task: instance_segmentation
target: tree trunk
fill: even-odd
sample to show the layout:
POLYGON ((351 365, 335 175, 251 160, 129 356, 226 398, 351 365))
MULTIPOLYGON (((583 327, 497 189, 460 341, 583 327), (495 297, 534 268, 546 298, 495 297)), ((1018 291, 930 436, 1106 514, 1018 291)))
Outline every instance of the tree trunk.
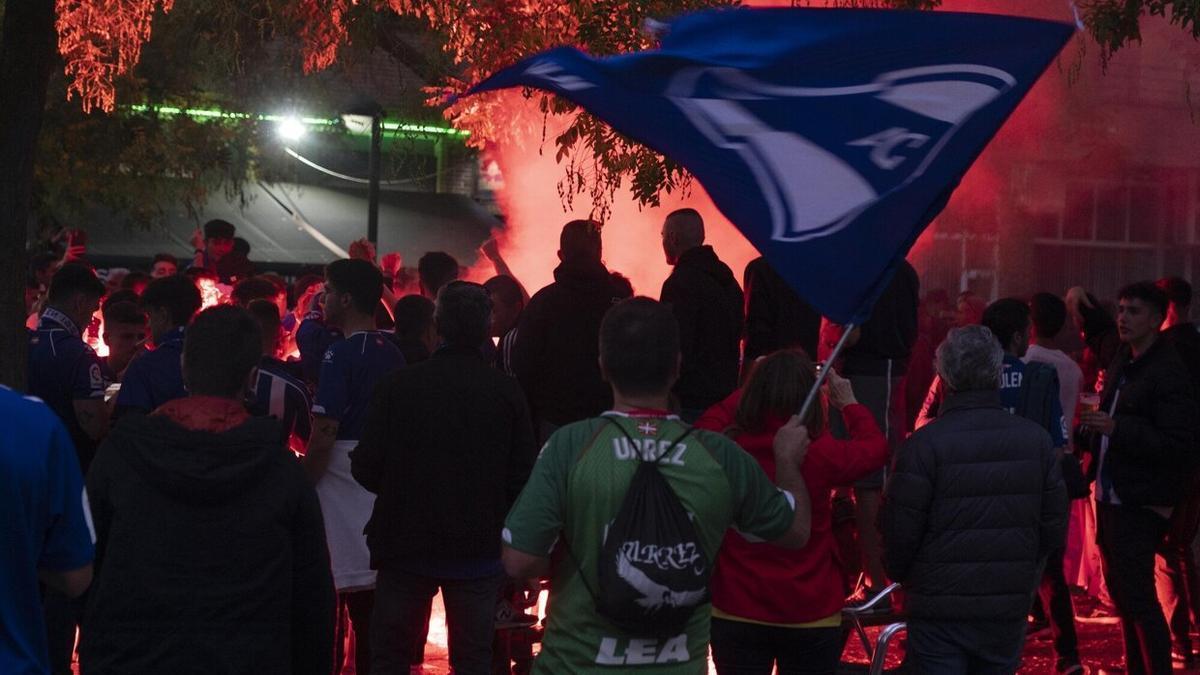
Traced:
POLYGON ((25 331, 24 290, 28 267, 27 237, 29 230, 30 206, 37 141, 41 126, 47 86, 56 54, 55 0, 13 0, 4 3, 3 22, 0 32, 0 128, 0 384, 24 390, 28 342, 25 331))

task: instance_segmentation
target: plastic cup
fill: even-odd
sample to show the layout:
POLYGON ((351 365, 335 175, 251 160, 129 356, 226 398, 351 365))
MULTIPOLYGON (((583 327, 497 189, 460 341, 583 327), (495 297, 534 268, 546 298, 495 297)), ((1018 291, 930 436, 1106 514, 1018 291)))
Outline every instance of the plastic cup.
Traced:
POLYGON ((1079 400, 1082 412, 1096 412, 1099 410, 1101 399, 1100 395, 1096 393, 1081 393, 1079 400))

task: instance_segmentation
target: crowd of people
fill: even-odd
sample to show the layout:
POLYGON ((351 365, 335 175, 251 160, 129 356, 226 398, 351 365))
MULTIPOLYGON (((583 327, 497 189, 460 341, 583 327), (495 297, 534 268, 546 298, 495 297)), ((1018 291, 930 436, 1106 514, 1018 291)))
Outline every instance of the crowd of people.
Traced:
POLYGON ((68 235, 61 250, 36 256, 30 276, 28 385, 24 394, 0 389, 6 433, 0 440, 0 492, 9 538, 0 557, 6 589, 0 596, 0 672, 70 673, 76 653, 82 673, 408 673, 421 671, 434 595, 445 604, 450 666, 459 675, 496 672, 496 609, 549 583, 549 599, 535 672, 706 672, 709 655, 721 674, 834 673, 846 642, 841 612, 898 581, 904 590, 872 606, 906 618, 908 663, 919 673, 1015 672, 1026 636, 1050 627, 1061 673, 1086 672, 1075 629, 1074 586, 1098 596, 1121 621, 1128 673, 1160 673, 1196 660, 1189 632, 1200 616, 1195 544, 1200 523, 1200 334, 1190 320, 1191 286, 1179 278, 1129 284, 1111 307, 1081 288, 992 301, 921 289, 917 272, 905 262, 861 326, 839 326, 823 319, 760 258, 749 263, 741 283, 708 244, 700 214, 683 208, 667 216, 660 235, 670 274, 656 300, 636 295, 628 279, 605 266, 600 225, 577 219, 562 227, 554 282, 530 296, 490 242, 483 248, 498 274, 481 285, 461 280, 459 262, 444 252, 426 253, 413 273, 363 241, 317 275, 257 274, 231 223, 210 220, 198 234, 190 265, 164 252, 145 271, 100 275, 86 260, 86 237, 68 235), (798 414, 820 379, 822 396, 798 414))

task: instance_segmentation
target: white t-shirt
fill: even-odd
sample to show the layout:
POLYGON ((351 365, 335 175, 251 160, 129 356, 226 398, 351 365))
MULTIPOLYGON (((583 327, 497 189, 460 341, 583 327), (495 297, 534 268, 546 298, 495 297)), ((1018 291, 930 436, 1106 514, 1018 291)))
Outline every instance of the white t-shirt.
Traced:
MULTIPOLYGON (((1068 424, 1073 424, 1078 398, 1082 388, 1083 376, 1081 369, 1069 356, 1060 350, 1049 348, 1034 344, 1029 346, 1026 354, 1022 360, 1027 363, 1033 361, 1050 365, 1056 369, 1058 375, 1060 387, 1060 400, 1064 417, 1068 424)), ((1074 445, 1071 438, 1072 434, 1068 433, 1068 448, 1074 445)))

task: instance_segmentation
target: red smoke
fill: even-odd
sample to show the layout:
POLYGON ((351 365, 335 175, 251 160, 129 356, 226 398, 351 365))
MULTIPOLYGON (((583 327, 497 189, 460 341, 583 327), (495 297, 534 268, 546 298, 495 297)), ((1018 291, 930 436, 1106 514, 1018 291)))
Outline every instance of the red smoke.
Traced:
MULTIPOLYGON (((548 129, 543 143, 540 131, 541 116, 532 103, 514 90, 503 94, 509 98, 514 116, 529 116, 539 133, 523 142, 498 145, 495 152, 506 184, 499 198, 507 223, 506 231, 498 234, 502 254, 519 279, 531 294, 552 281, 552 272, 557 263, 558 237, 562 226, 570 220, 588 217, 591 205, 585 195, 576 195, 573 210, 565 211, 556 186, 564 174, 564 167, 554 161, 555 148, 552 140, 557 134, 553 127, 548 129)), ((660 231, 663 220, 672 210, 684 207, 696 208, 702 215, 706 226, 706 239, 739 278, 746 264, 759 254, 715 207, 698 182, 693 182, 690 196, 667 195, 659 208, 638 208, 636 200, 626 191, 618 192, 603 231, 604 258, 608 268, 629 277, 637 294, 658 298, 662 283, 670 272, 661 247, 660 231)), ((492 274, 491 265, 484 262, 472 270, 472 279, 486 278, 492 274)))

